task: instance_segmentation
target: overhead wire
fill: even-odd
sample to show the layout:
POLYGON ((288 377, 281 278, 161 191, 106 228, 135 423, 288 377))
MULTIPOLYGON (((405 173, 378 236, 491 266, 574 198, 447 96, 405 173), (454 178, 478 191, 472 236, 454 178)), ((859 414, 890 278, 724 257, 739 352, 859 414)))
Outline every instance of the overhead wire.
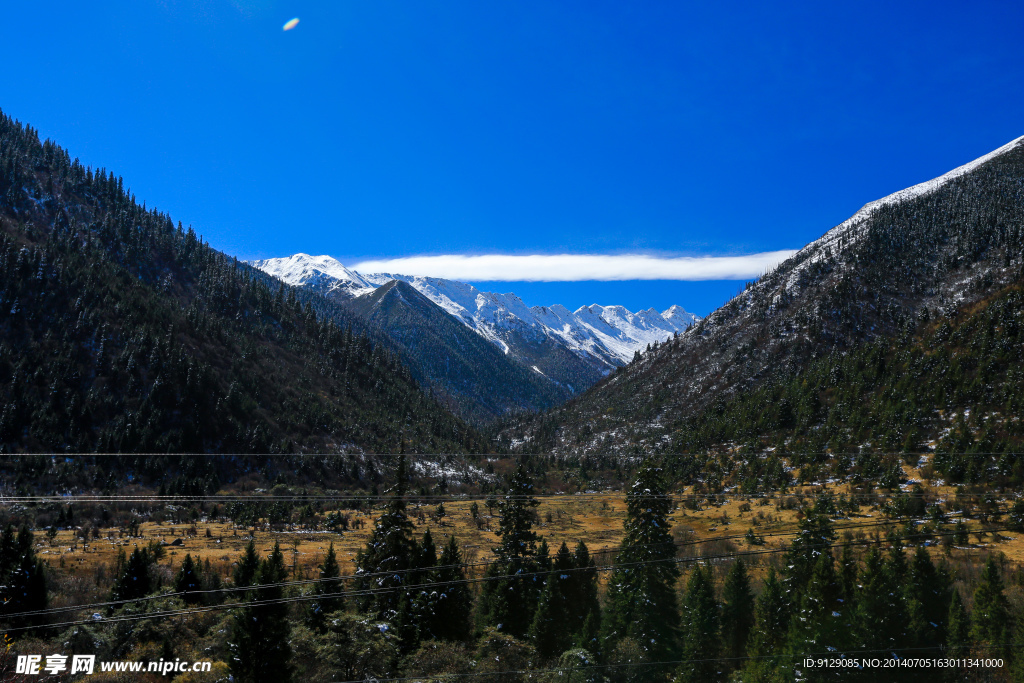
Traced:
MULTIPOLYGON (((446 569, 465 569, 487 567, 495 564, 497 560, 489 560, 481 562, 466 563, 394 570, 372 573, 360 573, 335 577, 296 580, 247 586, 165 593, 141 598, 48 608, 44 610, 6 614, 5 618, 58 613, 78 610, 103 608, 157 600, 187 595, 218 594, 253 591, 265 588, 329 583, 422 573, 446 569)), ((677 550, 703 544, 744 538, 747 534, 733 534, 699 539, 691 539, 671 543, 677 550)), ((832 527, 834 532, 875 527, 894 527, 898 524, 893 521, 881 521, 868 523, 844 525, 832 527)), ((800 528, 794 529, 780 529, 761 535, 762 539, 788 536, 801 533, 800 528)), ((618 553, 622 549, 613 547, 588 551, 591 557, 601 554, 618 553)), ((661 547, 666 544, 636 544, 633 548, 661 547)), ((589 568, 574 568, 584 570, 589 568)), ((595 565, 601 567, 608 565, 595 565)))
MULTIPOLYGON (((789 552, 791 548, 783 548, 752 550, 715 555, 707 555, 683 558, 674 557, 580 568, 554 569, 530 572, 469 578, 453 582, 438 582, 397 586, 384 588, 305 595, 213 605, 207 605, 188 608, 127 615, 118 615, 96 619, 82 619, 55 623, 6 628, 10 632, 44 628, 54 628, 86 624, 103 624, 159 618, 166 618, 210 611, 226 610, 329 599, 333 597, 358 597, 446 586, 456 583, 463 584, 474 584, 509 579, 522 579, 556 573, 566 573, 580 571, 592 571, 601 572, 665 562, 677 564, 704 563, 740 557, 765 555, 789 552)), ((819 549, 880 544, 881 540, 868 539, 822 544, 812 544, 806 547, 819 549)), ((958 531, 905 535, 901 539, 958 535, 958 531)), ((45 611, 18 612, 19 617, 45 615, 45 611)), ((987 533, 1013 530, 1008 528, 986 529, 987 533)), ((154 600, 167 596, 153 596, 154 600)), ((4 615, 8 618, 16 615, 4 615)))

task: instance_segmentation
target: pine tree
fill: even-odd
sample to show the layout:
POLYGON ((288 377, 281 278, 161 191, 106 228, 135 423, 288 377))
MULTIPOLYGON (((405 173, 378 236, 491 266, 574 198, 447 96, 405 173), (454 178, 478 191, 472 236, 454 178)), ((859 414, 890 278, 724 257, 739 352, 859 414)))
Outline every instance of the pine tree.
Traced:
POLYGON ((384 511, 378 519, 364 550, 357 555, 357 589, 379 591, 361 598, 361 608, 380 618, 392 620, 397 616, 399 605, 415 577, 411 573, 416 567, 419 551, 412 536, 413 525, 407 514, 405 501, 408 477, 406 455, 400 454, 396 470, 396 481, 384 511))
MULTIPOLYGON (((852 618, 848 606, 842 602, 841 590, 832 554, 827 550, 819 555, 798 607, 793 613, 792 622, 789 632, 790 652, 795 659, 812 654, 816 656, 839 656, 851 649, 852 618)), ((835 672, 812 670, 802 672, 815 680, 835 679, 835 672)))
POLYGON ((786 570, 784 574, 784 581, 788 595, 788 600, 791 606, 799 604, 800 596, 811 577, 821 552, 835 540, 835 534, 831 522, 827 515, 807 510, 807 515, 799 523, 800 532, 792 541, 785 560, 786 570))
POLYGON ((726 657, 737 660, 744 656, 754 618, 754 600, 745 564, 742 559, 737 559, 732 565, 726 578, 722 593, 722 610, 721 619, 723 652, 726 657))
POLYGON ((469 641, 472 631, 472 595, 466 582, 463 557, 453 533, 443 549, 435 568, 425 578, 431 585, 421 591, 415 601, 414 607, 420 640, 459 641, 469 641))
POLYGON ((153 560, 147 549, 135 548, 128 559, 123 573, 115 583, 112 592, 112 600, 118 601, 123 600, 135 600, 149 594, 153 588, 153 584, 150 569, 153 560))
POLYGON ((676 549, 671 536, 668 516, 672 507, 671 499, 666 493, 661 469, 645 464, 627 495, 627 512, 624 537, 616 561, 617 567, 610 577, 608 592, 608 609, 603 622, 605 650, 611 651, 618 640, 628 637, 634 639, 647 653, 650 661, 674 660, 678 651, 679 611, 675 588, 680 573, 675 561, 676 549))
POLYGON ((574 570, 570 575, 566 590, 569 615, 569 629, 574 635, 574 645, 593 653, 600 653, 599 639, 601 616, 598 594, 598 579, 596 567, 585 543, 581 540, 577 544, 573 554, 572 562, 574 570))
MULTIPOLYGON (((1019 683, 1024 682, 1024 652, 1015 647, 1012 654, 1011 673, 1011 680, 1015 683, 1019 683)), ((1016 645, 1024 644, 1024 614, 1018 613, 1015 621, 1015 625, 1013 643, 1016 645)))
POLYGON ((195 564, 192 559, 190 554, 186 554, 175 580, 174 588, 175 592, 183 594, 182 599, 187 604, 197 604, 202 602, 203 598, 200 592, 202 589, 201 580, 195 564))
POLYGON ((478 628, 494 627, 517 638, 526 638, 531 625, 543 584, 543 578, 537 575, 536 547, 537 535, 532 529, 533 508, 539 504, 534 497, 534 487, 521 462, 511 477, 506 497, 499 503, 499 528, 497 532, 502 543, 494 549, 496 560, 489 566, 479 604, 478 628))
POLYGON ((860 579, 860 587, 856 601, 856 639, 860 647, 872 650, 885 650, 899 647, 902 643, 902 633, 906 624, 893 620, 904 611, 897 603, 902 601, 903 587, 891 583, 891 575, 887 570, 881 553, 873 546, 866 555, 860 579))
POLYGON ((842 596, 844 601, 852 607, 856 599, 859 567, 856 558, 854 557, 851 545, 847 543, 843 545, 841 557, 839 564, 839 570, 842 596))
POLYGON ((889 535, 890 547, 883 567, 886 605, 886 619, 890 644, 886 647, 901 648, 907 647, 911 644, 906 588, 908 583, 907 579, 909 570, 901 539, 894 535, 889 535))
POLYGON ((977 645, 986 648, 982 656, 989 657, 1003 656, 1006 651, 1005 647, 1009 617, 1008 601, 1003 592, 1003 584, 997 564, 993 558, 989 557, 979 583, 975 590, 972 614, 972 637, 977 645))
POLYGON ((279 545, 276 541, 271 555, 260 563, 251 584, 260 588, 249 592, 248 602, 272 604, 251 604, 236 611, 233 619, 229 647, 230 655, 229 668, 234 680, 244 683, 257 683, 263 681, 274 681, 278 683, 289 683, 292 675, 291 650, 289 643, 290 625, 288 619, 288 605, 280 601, 283 596, 283 589, 280 583, 286 579, 287 572, 279 545))
MULTIPOLYGON (((48 603, 46 570, 43 562, 36 558, 33 542, 33 533, 26 527, 22 527, 16 537, 12 526, 8 525, 0 539, 0 580, 4 587, 2 604, 0 602, 0 617, 7 614, 45 609, 48 603)), ((4 620, 16 626, 31 625, 39 621, 39 617, 24 617, 4 620)))
POLYGON ((340 567, 337 561, 333 543, 331 541, 326 555, 319 567, 319 577, 314 590, 318 598, 310 602, 309 612, 312 625, 317 628, 322 628, 325 622, 324 617, 328 613, 344 609, 345 605, 345 599, 342 593, 344 585, 338 578, 340 574, 340 567))
POLYGON ((971 622, 970 617, 964 605, 959 591, 954 587, 952 591, 948 620, 947 643, 949 650, 949 657, 954 658, 968 657, 973 645, 971 634, 971 622))
POLYGON ((906 597, 908 617, 908 631, 911 642, 915 647, 929 647, 938 649, 946 639, 946 631, 951 595, 951 582, 946 570, 937 568, 931 560, 929 553, 924 547, 918 547, 910 565, 906 587, 906 597))
POLYGON ((789 612, 782 582, 778 578, 773 567, 769 567, 761 592, 756 601, 754 613, 754 624, 747 647, 749 659, 744 671, 745 680, 764 682, 775 680, 775 674, 785 662, 781 655, 788 634, 789 612))
POLYGON ((719 606, 715 598, 710 568, 704 569, 698 564, 693 569, 688 580, 682 610, 681 628, 682 658, 686 663, 680 666, 677 680, 681 683, 696 683, 718 680, 721 667, 717 659, 720 649, 720 623, 719 606))
POLYGON ((430 579, 433 568, 438 564, 437 550, 429 529, 427 529, 420 544, 418 557, 416 561, 416 566, 420 570, 417 574, 417 581, 424 582, 430 579))
MULTIPOLYGON (((570 648, 573 642, 571 592, 572 588, 571 583, 574 566, 573 559, 564 541, 554 560, 536 611, 530 633, 539 655, 546 659, 557 657, 570 648)), ((545 564, 538 560, 538 567, 542 568, 545 564)), ((545 551, 547 544, 542 544, 545 551)))
POLYGON ((243 556, 237 563, 233 570, 232 574, 233 582, 235 587, 247 587, 253 585, 253 583, 260 561, 256 551, 254 540, 250 539, 243 552, 243 556))

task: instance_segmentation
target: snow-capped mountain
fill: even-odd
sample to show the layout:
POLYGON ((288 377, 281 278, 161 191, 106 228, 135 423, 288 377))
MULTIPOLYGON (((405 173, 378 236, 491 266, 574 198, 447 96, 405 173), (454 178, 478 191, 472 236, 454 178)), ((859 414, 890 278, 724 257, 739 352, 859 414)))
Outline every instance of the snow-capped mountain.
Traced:
MULTIPOLYGON (((845 358, 870 344, 902 354, 902 346, 937 328, 948 335, 951 323, 1024 276, 1024 136, 943 175, 865 204, 858 212, 813 241, 691 328, 574 401, 570 410, 556 409, 544 419, 508 432, 509 441, 558 452, 636 452, 647 448, 689 450, 691 435, 704 424, 703 416, 764 386, 791 383, 814 361, 842 364, 845 358), (556 442, 537 442, 538 434, 556 434, 556 442)), ((817 451, 832 443, 829 430, 842 428, 843 418, 820 430, 817 451)), ((973 337, 960 343, 978 344, 973 337)))
POLYGON ((341 304, 373 329, 383 332, 402 357, 414 378, 445 405, 473 423, 484 423, 512 412, 545 410, 572 397, 573 389, 524 362, 515 354, 508 353, 447 312, 405 281, 391 280, 367 294, 341 304))
POLYGON ((631 360, 635 352, 644 350, 650 344, 667 340, 700 319, 676 304, 662 313, 652 309, 634 313, 621 306, 584 306, 573 312, 561 305, 528 307, 516 294, 484 292, 466 283, 438 278, 385 273, 361 274, 346 268, 331 256, 311 256, 299 253, 289 257, 254 261, 252 265, 292 285, 307 287, 341 299, 350 299, 365 295, 393 280, 406 282, 451 315, 509 354, 519 357, 536 371, 545 374, 545 368, 533 361, 538 348, 552 345, 564 347, 602 374, 631 360))
POLYGON ((337 294, 350 298, 371 292, 376 289, 376 285, 370 284, 357 273, 348 269, 331 256, 315 256, 299 253, 292 256, 253 261, 249 264, 294 286, 302 286, 324 295, 337 294))

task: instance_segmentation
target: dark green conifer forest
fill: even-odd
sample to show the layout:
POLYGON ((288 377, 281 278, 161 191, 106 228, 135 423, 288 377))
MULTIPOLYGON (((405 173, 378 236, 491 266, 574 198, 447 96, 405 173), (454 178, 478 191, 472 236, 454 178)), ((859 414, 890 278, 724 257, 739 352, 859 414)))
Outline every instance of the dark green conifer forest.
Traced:
MULTIPOLYGON (((412 331, 432 321, 395 303, 411 289, 401 284, 379 290, 409 338, 397 341, 318 293, 291 288, 211 248, 195 231, 138 202, 112 172, 86 167, 32 129, 0 114, 0 593, 0 629, 24 646, 151 662, 201 656, 221 665, 209 680, 589 682, 1024 680, 1024 569, 999 548, 1024 530, 1024 427, 1020 422, 1024 294, 1022 250, 1024 146, 928 196, 878 210, 854 247, 839 243, 769 274, 698 327, 651 349, 583 395, 541 416, 514 416, 484 434, 446 409, 455 400, 463 414, 500 415, 531 383, 529 374, 496 365, 478 374, 509 383, 489 407, 461 404, 486 389, 425 393, 403 360, 418 347, 412 331), (607 496, 624 494, 625 509, 604 508, 598 538, 615 544, 596 549, 538 514, 541 496, 607 496), (199 525, 232 532, 238 543, 214 564, 180 542, 143 541, 141 526, 199 525), (751 520, 745 534, 678 528, 684 514, 722 506, 739 498, 751 520), (797 520, 762 536, 751 507, 773 503, 797 520), (899 677, 851 660, 954 660, 940 668, 901 668, 899 677), (298 568, 302 534, 327 538, 312 577, 298 568), (104 527, 117 559, 75 572, 104 527), (468 546, 456 538, 453 516, 468 509, 474 524, 487 546, 468 546), (367 529, 358 553, 335 550, 356 529, 367 529), (847 662, 834 667, 807 664, 815 659, 847 662), (59 533, 75 545, 55 551, 59 533), (972 660, 1002 662, 981 671, 972 660)), ((453 343, 448 319, 425 344, 437 369, 453 343)), ((538 396, 542 406, 565 398, 557 392, 538 396)), ((0 655, 0 678, 12 668, 0 655)))
MULTIPOLYGON (((257 453, 394 451, 403 439, 413 451, 456 452, 483 450, 477 434, 420 391, 405 368, 382 340, 371 340, 352 317, 318 295, 293 289, 209 247, 192 229, 176 224, 165 214, 137 203, 121 179, 108 170, 87 168, 50 141, 41 142, 34 130, 0 114, 0 395, 0 446, 5 452, 108 453, 257 453)), ((134 458, 126 455, 117 462, 149 481, 176 476, 203 490, 223 474, 203 459, 134 458)), ((102 479, 111 460, 85 460, 87 476, 102 479)))

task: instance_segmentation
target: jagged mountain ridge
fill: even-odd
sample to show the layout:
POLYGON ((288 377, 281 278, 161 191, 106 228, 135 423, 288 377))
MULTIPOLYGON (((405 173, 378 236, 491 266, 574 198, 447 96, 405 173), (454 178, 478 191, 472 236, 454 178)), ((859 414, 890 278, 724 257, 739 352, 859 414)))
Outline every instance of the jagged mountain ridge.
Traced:
MULTIPOLYGON (((438 278, 386 273, 360 274, 347 268, 331 257, 296 254, 289 257, 253 261, 252 265, 290 284, 306 287, 332 295, 343 300, 363 296, 393 280, 407 282, 440 307, 507 353, 519 358, 529 366, 536 364, 537 355, 520 347, 543 345, 545 337, 564 346, 599 373, 595 378, 631 360, 635 352, 655 342, 662 342, 696 322, 699 318, 676 305, 660 313, 653 309, 633 313, 621 306, 584 306, 573 312, 560 305, 528 307, 516 294, 483 292, 466 283, 438 278)), ((552 369, 539 368, 546 373, 552 369)), ((578 382, 574 389, 582 388, 578 382)))
POLYGON ((670 447, 677 426, 766 382, 794 376, 812 359, 847 351, 874 339, 893 337, 914 327, 923 317, 949 316, 1013 281, 1021 270, 1024 226, 1024 138, 1019 138, 997 150, 940 177, 867 204, 851 218, 826 233, 677 338, 658 347, 547 416, 509 427, 503 437, 511 446, 574 453, 609 451, 640 453, 670 447))
POLYGON ((385 334, 406 361, 414 377, 455 412, 475 422, 485 422, 518 410, 541 411, 563 402, 571 396, 570 389, 550 380, 542 374, 515 362, 492 343, 455 319, 408 283, 393 280, 348 302, 347 308, 371 326, 385 334))

